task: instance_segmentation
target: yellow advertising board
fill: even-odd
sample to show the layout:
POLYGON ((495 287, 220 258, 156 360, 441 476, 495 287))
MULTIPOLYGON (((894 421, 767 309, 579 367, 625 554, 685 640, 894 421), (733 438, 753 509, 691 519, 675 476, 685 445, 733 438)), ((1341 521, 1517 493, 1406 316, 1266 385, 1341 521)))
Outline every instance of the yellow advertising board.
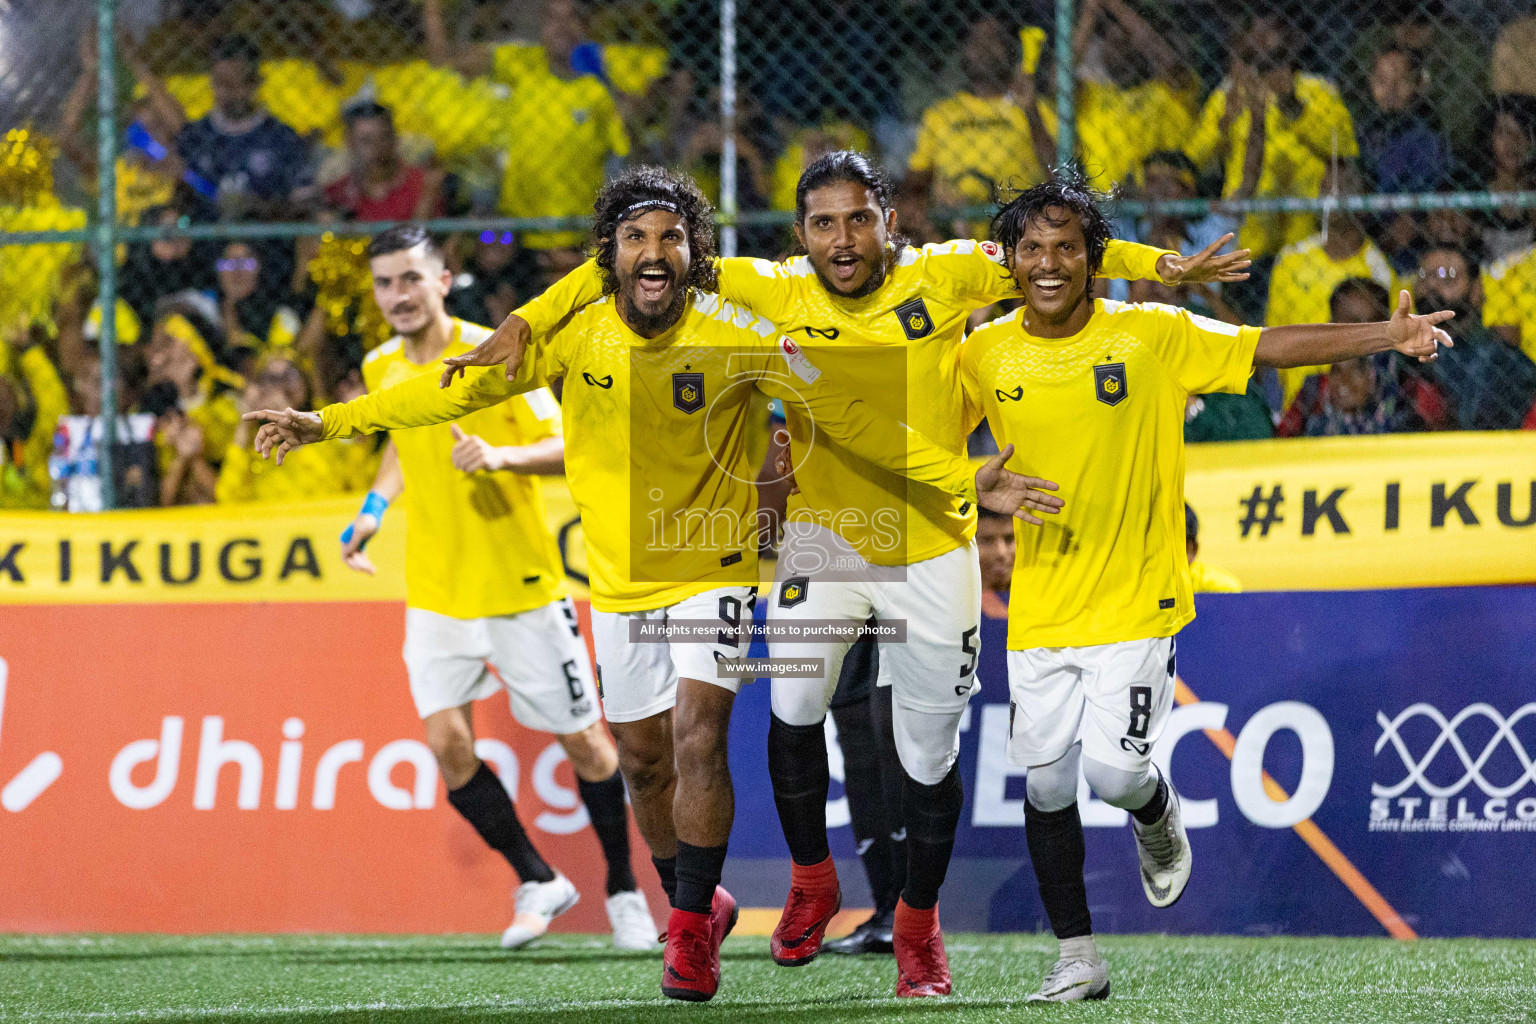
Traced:
POLYGON ((1186 499, 1200 517, 1201 558, 1234 573, 1247 590, 1310 590, 1371 589, 1536 582, 1536 432, 1422 434, 1193 445, 1187 451, 1186 499))
MULTIPOLYGON (((0 604, 312 601, 405 601, 404 557, 407 522, 403 507, 390 511, 367 551, 379 571, 372 576, 349 569, 341 562, 339 534, 357 514, 360 496, 301 503, 221 505, 77 515, 50 512, 0 513, 0 604)), ((560 539, 572 596, 585 600, 585 556, 578 517, 563 478, 545 478, 545 502, 551 528, 560 539)))
MULTIPOLYGON (((1230 571, 1248 591, 1362 589, 1536 582, 1536 433, 1512 432, 1266 441, 1190 446, 1185 496, 1201 518, 1201 559, 1230 571)), ((403 557, 406 527, 403 509, 390 512, 369 551, 380 572, 370 577, 341 564, 338 534, 357 512, 357 497, 299 504, 219 506, 96 514, 0 513, 0 604, 294 601, 404 601, 403 557)), ((559 538, 573 596, 585 598, 585 555, 578 516, 562 478, 546 478, 545 497, 551 527, 559 538)))

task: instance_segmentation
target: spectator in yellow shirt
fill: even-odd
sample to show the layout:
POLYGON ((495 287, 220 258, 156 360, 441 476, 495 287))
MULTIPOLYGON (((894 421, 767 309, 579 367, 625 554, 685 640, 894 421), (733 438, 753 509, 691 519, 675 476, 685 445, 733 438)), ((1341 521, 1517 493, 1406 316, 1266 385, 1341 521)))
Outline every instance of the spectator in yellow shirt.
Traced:
MULTIPOLYGON (((1184 150, 1199 167, 1219 161, 1224 169, 1224 197, 1239 190, 1251 151, 1259 148, 1256 196, 1318 197, 1330 160, 1357 158, 1359 151, 1351 117, 1334 85, 1319 77, 1298 72, 1295 67, 1296 34, 1274 15, 1254 15, 1235 43, 1231 76, 1209 96, 1193 136, 1184 150), (1256 116, 1262 110, 1262 130, 1256 116)), ((1303 240, 1315 230, 1315 219, 1309 214, 1250 214, 1244 225, 1239 243, 1257 256, 1272 254, 1285 245, 1303 240)))
MULTIPOLYGON (((609 159, 629 156, 630 140, 602 68, 593 73, 587 64, 593 48, 581 46, 586 32, 573 0, 547 0, 540 34, 544 63, 518 67, 506 105, 508 144, 499 207, 505 216, 536 218, 589 217, 592 197, 604 180, 609 159)), ((579 264, 586 231, 529 231, 519 238, 525 247, 547 253, 548 269, 565 271, 579 264)), ((427 0, 424 23, 433 62, 445 67, 453 61, 439 0, 427 0)), ((461 69, 492 70, 496 55, 483 45, 459 62, 461 69)))
POLYGON ((1193 591, 1197 593, 1214 592, 1234 593, 1243 591, 1241 583, 1233 574, 1221 568, 1199 560, 1199 519, 1193 508, 1185 502, 1186 550, 1193 591))
POLYGON ((1123 0, 1085 0, 1072 40, 1079 82, 1075 100, 1076 136, 1081 165, 1091 184, 1104 191, 1127 181, 1141 182, 1142 163, 1154 152, 1180 147, 1193 132, 1193 119, 1168 82, 1182 62, 1174 48, 1123 0))
MULTIPOLYGON (((327 442, 306 447, 308 454, 299 460, 300 451, 289 453, 281 468, 253 454, 254 423, 242 420, 226 452, 216 486, 217 501, 222 504, 249 502, 292 502, 367 491, 379 464, 377 454, 359 459, 350 447, 377 448, 371 437, 353 438, 350 443, 327 442)), ((287 359, 271 359, 245 391, 246 408, 291 408, 305 410, 311 408, 311 387, 301 371, 287 359)))
POLYGON ((1042 181, 1055 159, 1053 135, 1046 122, 1047 109, 1037 96, 1033 77, 1021 72, 1021 49, 1018 37, 993 16, 983 16, 972 25, 963 53, 967 87, 929 107, 923 114, 916 145, 902 189, 901 224, 916 241, 973 235, 977 226, 958 221, 942 234, 934 231, 929 220, 929 205, 954 208, 990 204, 998 186, 1024 188, 1042 181))
MULTIPOLYGON (((1364 278, 1375 282, 1394 295, 1398 284, 1388 260, 1368 237, 1355 214, 1335 208, 1328 214, 1326 231, 1283 248, 1271 272, 1266 327, 1322 322, 1330 320, 1330 299, 1336 287, 1348 278, 1364 278)), ((1360 173, 1352 160, 1339 163, 1337 174, 1329 176, 1329 192, 1350 196, 1360 192, 1360 173)), ((1327 367, 1313 366, 1278 370, 1283 390, 1283 405, 1288 407, 1308 375, 1325 372, 1327 367)))
POLYGON ((18 350, 11 353, 11 365, 14 376, 0 376, 0 508, 49 508, 51 488, 48 461, 53 446, 55 426, 59 416, 69 413, 68 396, 59 374, 40 343, 41 329, 35 327, 18 333, 11 341, 18 350))

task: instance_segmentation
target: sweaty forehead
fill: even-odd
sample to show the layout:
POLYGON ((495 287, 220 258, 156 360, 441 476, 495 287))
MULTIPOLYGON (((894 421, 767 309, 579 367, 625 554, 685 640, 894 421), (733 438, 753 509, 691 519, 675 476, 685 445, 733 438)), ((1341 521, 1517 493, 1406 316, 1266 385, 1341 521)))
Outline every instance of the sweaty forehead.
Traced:
POLYGON ((879 200, 873 190, 860 182, 838 181, 813 189, 805 195, 805 208, 807 217, 831 215, 835 216, 844 215, 860 210, 880 210, 879 200))
POLYGON ((643 212, 636 216, 623 220, 619 225, 620 229, 628 229, 637 228, 646 235, 661 235, 673 229, 687 235, 687 222, 685 217, 678 213, 662 209, 651 209, 643 212))
POLYGON ((1061 207, 1049 207, 1026 220, 1022 235, 1023 239, 1042 243, 1061 241, 1083 241, 1085 237, 1081 220, 1076 213, 1061 207))

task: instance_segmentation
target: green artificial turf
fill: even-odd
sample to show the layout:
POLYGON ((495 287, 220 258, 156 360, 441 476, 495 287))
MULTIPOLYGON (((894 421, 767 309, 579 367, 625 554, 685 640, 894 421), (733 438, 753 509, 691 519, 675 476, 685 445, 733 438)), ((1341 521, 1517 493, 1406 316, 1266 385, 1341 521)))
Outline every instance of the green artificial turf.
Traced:
POLYGON ((899 1017, 960 1024, 1043 1019, 1191 1022, 1225 1021, 1346 1022, 1536 1021, 1536 941, 1263 938, 1107 937, 1100 940, 1112 964, 1113 996, 1104 1003, 1040 1007, 1022 1003, 1054 958, 1055 942, 1047 936, 956 934, 947 939, 957 995, 945 999, 895 1000, 892 958, 825 956, 802 968, 779 968, 770 961, 765 938, 728 939, 721 991, 709 1004, 678 1004, 659 996, 659 955, 617 953, 596 937, 552 936, 524 952, 504 953, 492 937, 240 936, 0 936, 0 1021, 378 1021, 393 1024, 451 1021, 541 1022, 758 1022, 784 1024, 879 1021, 899 1017))

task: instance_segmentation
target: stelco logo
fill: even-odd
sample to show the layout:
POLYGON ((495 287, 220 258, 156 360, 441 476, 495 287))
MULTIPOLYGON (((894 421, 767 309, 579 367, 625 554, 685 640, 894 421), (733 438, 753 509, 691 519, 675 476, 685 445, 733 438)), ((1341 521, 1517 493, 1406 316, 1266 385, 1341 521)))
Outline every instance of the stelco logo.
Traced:
POLYGON ((1488 703, 1471 704, 1450 718, 1428 703, 1415 703, 1392 718, 1379 710, 1376 718, 1382 730, 1373 750, 1380 757, 1389 746, 1400 762, 1401 777, 1390 783, 1373 782, 1369 830, 1393 832, 1479 831, 1496 832, 1536 832, 1536 764, 1515 729, 1524 720, 1533 719, 1527 735, 1536 735, 1536 703, 1527 703, 1506 717, 1488 703))

